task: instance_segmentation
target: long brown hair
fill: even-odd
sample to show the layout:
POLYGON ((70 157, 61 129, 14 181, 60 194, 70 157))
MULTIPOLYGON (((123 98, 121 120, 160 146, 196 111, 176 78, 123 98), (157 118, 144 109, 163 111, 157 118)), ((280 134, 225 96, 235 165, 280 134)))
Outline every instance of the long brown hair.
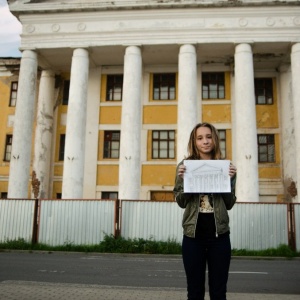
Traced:
POLYGON ((217 130, 212 124, 208 123, 198 123, 193 129, 191 132, 189 140, 187 149, 188 151, 188 155, 187 159, 201 159, 199 151, 197 148, 196 143, 196 137, 197 129, 201 127, 206 127, 210 129, 212 133, 212 139, 214 147, 211 153, 211 156, 213 160, 217 160, 222 158, 222 152, 221 154, 219 135, 217 130))

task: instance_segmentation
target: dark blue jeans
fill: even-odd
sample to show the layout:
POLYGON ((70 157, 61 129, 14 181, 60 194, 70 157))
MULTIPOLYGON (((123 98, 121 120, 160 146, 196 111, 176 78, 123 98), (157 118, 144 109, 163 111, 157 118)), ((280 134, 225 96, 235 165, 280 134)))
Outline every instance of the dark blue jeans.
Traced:
POLYGON ((183 261, 187 279, 188 300, 204 300, 205 290, 206 264, 208 267, 208 280, 210 299, 213 300, 226 300, 227 285, 229 269, 231 257, 231 246, 229 234, 225 234, 218 237, 204 238, 205 237, 190 238, 186 236, 183 237, 182 250, 183 261))

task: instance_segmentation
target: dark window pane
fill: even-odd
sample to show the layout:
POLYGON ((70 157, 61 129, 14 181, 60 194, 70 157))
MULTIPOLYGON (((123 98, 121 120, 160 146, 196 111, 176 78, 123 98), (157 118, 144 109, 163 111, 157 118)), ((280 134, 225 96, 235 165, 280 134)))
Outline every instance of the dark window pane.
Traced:
POLYGON ((174 130, 166 130, 158 131, 154 130, 156 131, 152 131, 152 158, 156 158, 165 159, 175 158, 175 134, 174 130))
POLYGON ((205 72, 203 73, 202 74, 202 99, 224 99, 225 97, 225 76, 223 72, 205 72))
POLYGON ((60 137, 59 153, 59 161, 63 161, 64 160, 65 146, 65 134, 61 134, 60 137))
POLYGON ((273 82, 272 78, 255 78, 254 82, 255 84, 255 94, 256 104, 260 105, 264 105, 269 104, 267 105, 273 104, 273 82))
POLYGON ((175 99, 176 91, 175 92, 176 86, 176 77, 175 73, 164 73, 160 74, 153 74, 153 100, 173 100, 175 99))
POLYGON ((103 157, 106 158, 119 158, 120 144, 120 131, 105 131, 104 134, 104 142, 103 157))
POLYGON ((257 139, 258 141, 258 158, 259 162, 275 162, 275 139, 273 134, 260 134, 257 139))
POLYGON ((107 75, 106 95, 106 101, 121 101, 122 99, 123 79, 123 75, 107 75))
POLYGON ((9 161, 11 160, 11 156, 12 146, 13 136, 11 135, 6 135, 5 146, 4 161, 9 161))
POLYGON ((105 199, 118 199, 118 192, 102 192, 102 197, 100 198, 105 199))
POLYGON ((69 97, 70 81, 71 80, 64 80, 63 89, 63 93, 62 104, 64 105, 68 105, 69 97))
POLYGON ((220 142, 220 147, 222 155, 222 157, 226 158, 226 130, 218 130, 220 142))
POLYGON ((9 106, 13 107, 16 106, 17 97, 18 83, 19 82, 12 82, 11 85, 11 90, 10 97, 9 106))
POLYGON ((1 192, 1 199, 7 199, 8 195, 8 193, 6 192, 1 192))

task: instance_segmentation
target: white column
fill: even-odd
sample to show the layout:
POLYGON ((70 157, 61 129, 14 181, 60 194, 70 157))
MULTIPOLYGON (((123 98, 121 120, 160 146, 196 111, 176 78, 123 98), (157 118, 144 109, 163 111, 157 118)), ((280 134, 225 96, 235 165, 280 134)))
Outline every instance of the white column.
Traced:
POLYGON ((236 122, 235 127, 236 135, 236 163, 238 171, 237 180, 237 197, 238 201, 259 201, 258 161, 257 144, 256 115, 254 85, 254 80, 253 59, 251 46, 248 44, 240 44, 236 46, 235 53, 235 118, 236 122))
POLYGON ((295 199, 294 195, 291 189, 294 185, 297 180, 297 176, 295 160, 296 155, 294 119, 294 115, 290 113, 295 110, 294 109, 292 93, 292 84, 291 69, 290 65, 283 65, 279 67, 280 71, 280 105, 282 136, 281 142, 282 156, 283 182, 284 188, 285 200, 290 201, 295 199))
POLYGON ((53 129, 53 114, 54 98, 55 76, 54 72, 49 70, 44 70, 41 75, 39 89, 39 93, 37 111, 37 121, 35 133, 34 152, 33 171, 35 171, 37 179, 40 181, 40 189, 38 197, 41 198, 49 198, 51 194, 49 190, 49 186, 50 170, 52 147, 53 129))
POLYGON ((187 147, 190 134, 192 130, 198 121, 197 89, 197 72, 196 51, 194 45, 184 45, 180 47, 178 67, 179 79, 178 111, 177 132, 177 158, 178 162, 185 158, 187 155, 187 147))
POLYGON ((96 198, 97 164, 98 155, 99 121, 99 112, 100 108, 99 103, 99 99, 101 83, 101 70, 98 68, 89 70, 88 91, 87 112, 86 133, 86 137, 85 144, 89 146, 87 148, 86 146, 85 155, 84 184, 83 197, 87 199, 92 199, 96 198))
POLYGON ((62 198, 67 199, 71 199, 82 198, 83 193, 85 150, 85 139, 87 95, 87 90, 89 66, 89 58, 88 51, 84 49, 75 49, 73 53, 69 96, 67 119, 66 134, 65 149, 64 162, 63 181, 62 198))
POLYGON ((28 190, 30 173, 31 154, 33 121, 35 103, 36 89, 37 65, 37 54, 33 51, 29 50, 25 50, 22 55, 19 78, 17 101, 14 121, 13 140, 10 167, 8 191, 8 198, 27 198, 29 194, 28 190))
POLYGON ((136 200, 140 198, 141 178, 141 156, 140 152, 141 144, 141 95, 142 73, 142 60, 140 47, 131 46, 126 49, 124 60, 124 71, 123 88, 122 107, 121 130, 121 134, 119 168, 119 199, 131 199, 136 200))
MULTIPOLYGON (((296 184, 297 190, 299 195, 300 191, 300 117, 299 119, 300 113, 300 43, 292 45, 291 59, 292 81, 293 104, 294 119, 295 139, 295 143, 296 147, 295 151, 296 155, 295 157, 296 169, 297 178, 296 179, 296 184)), ((299 201, 299 196, 297 197, 296 201, 299 201)))

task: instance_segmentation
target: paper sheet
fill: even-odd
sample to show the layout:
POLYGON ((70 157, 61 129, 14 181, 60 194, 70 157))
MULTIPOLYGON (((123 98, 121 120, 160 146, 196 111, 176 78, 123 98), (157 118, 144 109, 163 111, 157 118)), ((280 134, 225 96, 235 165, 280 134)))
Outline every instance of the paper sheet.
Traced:
POLYGON ((230 160, 185 160, 184 164, 186 167, 186 171, 184 175, 184 193, 224 193, 231 192, 229 170, 230 160))

